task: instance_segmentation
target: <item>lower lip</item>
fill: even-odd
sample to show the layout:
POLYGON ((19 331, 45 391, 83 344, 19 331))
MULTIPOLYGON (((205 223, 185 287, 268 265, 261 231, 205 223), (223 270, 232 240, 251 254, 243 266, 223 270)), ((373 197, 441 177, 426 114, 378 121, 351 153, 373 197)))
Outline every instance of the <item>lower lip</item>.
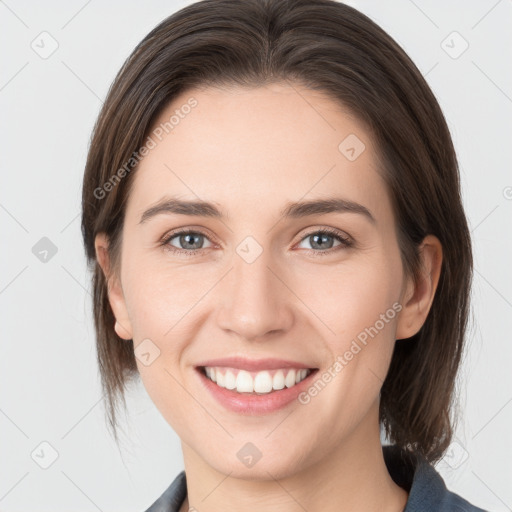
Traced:
POLYGON ((285 388, 261 395, 241 393, 221 387, 216 384, 203 374, 202 369, 196 368, 202 383, 212 394, 217 401, 226 408, 234 412, 249 415, 259 415, 273 412, 283 408, 295 400, 301 392, 305 390, 310 384, 311 380, 318 370, 314 370, 302 381, 289 388, 285 388))

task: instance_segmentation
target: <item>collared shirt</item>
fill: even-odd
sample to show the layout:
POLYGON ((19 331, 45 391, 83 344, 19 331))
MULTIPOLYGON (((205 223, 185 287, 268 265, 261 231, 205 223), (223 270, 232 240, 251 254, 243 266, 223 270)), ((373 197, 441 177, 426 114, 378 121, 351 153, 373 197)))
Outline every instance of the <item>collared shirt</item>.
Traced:
MULTIPOLYGON (((488 512, 483 509, 476 507, 458 495, 448 490, 442 478, 432 465, 425 460, 411 454, 404 455, 396 446, 383 446, 384 459, 388 470, 395 483, 406 490, 409 494, 404 512, 488 512)), ((181 471, 165 491, 145 512, 178 512, 187 495, 186 478, 185 471, 181 471)))

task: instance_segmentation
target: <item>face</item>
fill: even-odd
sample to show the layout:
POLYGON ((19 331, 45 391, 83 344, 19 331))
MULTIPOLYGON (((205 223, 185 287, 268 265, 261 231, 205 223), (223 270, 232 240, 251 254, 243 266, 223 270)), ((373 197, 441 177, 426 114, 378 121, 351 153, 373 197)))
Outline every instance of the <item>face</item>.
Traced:
MULTIPOLYGON (((378 433, 378 404, 380 391, 403 320, 402 306, 408 286, 403 274, 390 198, 378 170, 376 150, 364 126, 334 101, 317 92, 283 83, 259 88, 193 89, 174 99, 155 123, 149 150, 136 172, 126 208, 119 279, 109 298, 125 338, 133 339, 142 383, 158 409, 186 445, 209 466, 225 474, 253 479, 285 476, 311 466, 348 444, 378 433), (285 379, 290 366, 318 369, 301 382, 261 395, 221 390, 197 368, 214 359, 234 357, 250 360, 279 359, 289 362, 266 362, 272 371, 262 377, 249 373, 263 386, 269 380, 280 388, 281 376, 273 378, 282 366, 285 379), (154 207, 172 200, 212 203, 207 211, 154 207), (289 208, 294 203, 339 200, 337 209, 289 208), (262 457, 251 468, 245 456, 262 457), (173 114, 172 129, 161 129, 173 114), (206 214, 217 208, 220 216, 206 214)), ((217 364, 223 374, 228 366, 236 372, 247 360, 217 364)))

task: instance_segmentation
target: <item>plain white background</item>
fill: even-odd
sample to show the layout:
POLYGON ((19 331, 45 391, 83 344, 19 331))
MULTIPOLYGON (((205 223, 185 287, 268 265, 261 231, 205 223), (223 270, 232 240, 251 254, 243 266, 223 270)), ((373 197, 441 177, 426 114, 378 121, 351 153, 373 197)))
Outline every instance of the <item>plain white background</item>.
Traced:
MULTIPOLYGON (((130 411, 120 452, 107 432, 97 364, 91 309, 91 286, 83 252, 80 230, 80 188, 91 129, 113 78, 136 44, 161 20, 191 2, 154 0, 148 2, 83 0, 38 2, 9 0, 0 2, 0 31, 3 37, 0 88, 2 135, 0 217, 4 249, 1 253, 0 297, 2 338, 0 405, 0 511, 143 511, 159 496, 184 466, 178 437, 157 411, 140 383, 127 396, 130 411), (42 262, 41 247, 49 251, 42 262)), ((376 21, 401 44, 427 78, 448 120, 460 161, 464 202, 472 231, 475 259, 472 315, 466 355, 460 377, 462 418, 452 447, 438 467, 449 488, 480 507, 495 511, 512 510, 512 390, 510 372, 512 364, 512 321, 511 236, 512 188, 511 162, 512 82, 510 67, 512 48, 512 5, 510 0, 455 1, 395 0, 385 2, 363 0, 349 2, 376 21)))

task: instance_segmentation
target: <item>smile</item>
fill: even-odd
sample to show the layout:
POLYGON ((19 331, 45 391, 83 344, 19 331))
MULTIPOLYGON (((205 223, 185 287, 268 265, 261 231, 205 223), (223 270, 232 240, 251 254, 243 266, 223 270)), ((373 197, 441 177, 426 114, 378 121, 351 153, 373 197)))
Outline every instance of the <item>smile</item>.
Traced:
POLYGON ((310 375, 313 369, 286 368, 278 369, 272 369, 253 372, 235 368, 223 367, 203 367, 202 369, 206 377, 220 387, 240 393, 261 394, 266 394, 295 386, 310 375))
POLYGON ((244 415, 261 415, 272 413, 294 404, 300 404, 297 398, 299 394, 309 387, 320 368, 311 365, 312 357, 304 357, 302 361, 270 357, 251 359, 235 353, 234 356, 209 359, 196 362, 195 369, 201 388, 219 405, 225 410, 244 415))

